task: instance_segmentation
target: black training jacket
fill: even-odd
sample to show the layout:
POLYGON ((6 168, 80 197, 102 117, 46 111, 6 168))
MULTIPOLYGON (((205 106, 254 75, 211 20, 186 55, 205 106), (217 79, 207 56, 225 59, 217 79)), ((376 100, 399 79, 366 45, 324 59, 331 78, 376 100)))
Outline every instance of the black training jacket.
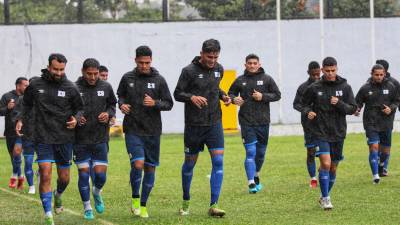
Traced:
POLYGON ((16 105, 15 109, 17 113, 17 117, 16 118, 17 120, 21 120, 23 123, 23 125, 21 133, 23 134, 22 139, 30 141, 34 141, 34 135, 33 137, 34 131, 34 121, 35 123, 34 117, 32 109, 29 114, 25 115, 25 118, 22 117, 23 103, 23 96, 19 96, 19 100, 17 105, 16 105))
POLYGON ((183 102, 185 103, 185 125, 204 126, 210 126, 215 124, 219 121, 221 121, 222 115, 220 103, 220 99, 227 94, 221 90, 219 86, 223 76, 224 70, 222 66, 218 62, 213 69, 205 68, 199 61, 200 57, 196 56, 193 60, 191 64, 183 68, 174 92, 174 97, 176 101, 183 102), (191 97, 194 96, 201 96, 207 99, 208 104, 200 109, 191 102, 191 97))
POLYGON ((22 118, 27 118, 32 112, 34 115, 34 138, 37 143, 50 144, 60 144, 73 143, 75 140, 75 133, 74 129, 67 129, 66 121, 67 123, 72 115, 79 121, 83 108, 83 102, 77 87, 74 83, 70 81, 64 75, 61 80, 57 81, 53 79, 51 74, 47 69, 43 69, 41 77, 31 81, 24 94, 23 103, 23 109, 22 118))
POLYGON ((281 97, 281 93, 273 78, 265 73, 263 68, 260 68, 257 73, 250 73, 246 70, 244 74, 238 77, 231 86, 228 93, 232 100, 239 95, 243 98, 244 102, 239 111, 239 121, 240 125, 251 126, 266 125, 270 123, 270 102, 278 101, 281 97), (262 94, 262 101, 255 101, 252 96, 254 89, 262 94))
POLYGON ((131 105, 131 112, 124 116, 123 125, 124 133, 131 133, 142 136, 154 136, 161 135, 162 130, 161 111, 168 111, 172 109, 173 105, 173 101, 167 84, 165 80, 155 68, 151 68, 151 74, 141 74, 135 69, 123 75, 117 91, 119 105, 126 104, 131 105), (154 107, 148 107, 143 105, 145 94, 146 94, 153 98, 156 103, 154 107))
POLYGON ((393 129, 393 123, 397 107, 400 105, 399 99, 398 90, 392 82, 385 78, 382 83, 376 83, 369 79, 368 82, 361 87, 356 96, 356 100, 357 104, 360 109, 365 105, 363 116, 363 121, 364 129, 368 130, 381 131, 385 131, 389 129, 393 129), (390 107, 392 111, 391 114, 387 115, 381 111, 385 108, 383 105, 386 105, 390 107))
POLYGON ((114 117, 116 112, 116 106, 117 100, 111 85, 108 82, 98 79, 95 85, 89 85, 86 80, 82 76, 75 82, 79 90, 84 103, 83 111, 83 115, 86 120, 86 124, 79 124, 76 129, 76 139, 75 143, 80 144, 96 144, 106 142, 109 140, 109 123, 99 123, 98 116, 103 112, 107 112, 110 118, 114 117))
POLYGON ((17 137, 15 129, 17 113, 16 108, 15 108, 18 103, 20 98, 15 90, 13 90, 6 93, 1 97, 0 104, 0 116, 4 116, 5 118, 5 125, 4 136, 9 137, 17 137), (15 103, 15 107, 13 109, 9 110, 7 107, 8 103, 12 100, 10 99, 13 99, 15 103))
POLYGON ((308 126, 309 121, 306 114, 303 111, 303 106, 302 99, 305 92, 308 87, 315 82, 317 82, 310 78, 309 79, 300 85, 297 90, 295 98, 293 102, 293 108, 301 113, 301 122, 303 129, 304 133, 310 133, 309 124, 308 126))
POLYGON ((335 81, 327 81, 323 75, 322 79, 312 84, 307 88, 303 98, 303 113, 307 115, 310 111, 314 111, 318 115, 312 120, 310 120, 310 127, 311 135, 316 138, 324 141, 333 142, 342 141, 346 136, 347 123, 346 122, 346 115, 351 115, 356 112, 357 108, 352 89, 345 79, 339 76, 338 75, 335 81), (332 96, 336 96, 340 99, 336 105, 332 105, 330 102, 332 96))

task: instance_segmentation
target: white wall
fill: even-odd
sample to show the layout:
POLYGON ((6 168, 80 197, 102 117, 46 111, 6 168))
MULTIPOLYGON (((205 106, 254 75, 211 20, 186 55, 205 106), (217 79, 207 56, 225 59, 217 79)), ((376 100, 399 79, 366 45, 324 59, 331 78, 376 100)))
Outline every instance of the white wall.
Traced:
MULTIPOLYGON (((203 41, 210 38, 220 39, 222 47, 220 61, 226 69, 236 69, 239 74, 243 71, 244 57, 250 53, 258 54, 266 71, 277 80, 277 58, 276 21, 229 21, 227 22, 192 22, 158 23, 104 24, 47 25, 19 26, 0 26, 0 73, 1 77, 0 94, 13 88, 16 77, 23 75, 31 76, 40 75, 40 69, 46 67, 48 54, 55 52, 63 53, 69 61, 67 65, 67 76, 74 81, 78 78, 83 60, 93 56, 110 69, 110 81, 116 91, 121 75, 133 68, 134 51, 137 46, 145 44, 153 48, 153 64, 167 80, 171 91, 173 92, 182 67, 186 66, 200 50, 203 41)), ((283 109, 282 122, 286 124, 299 123, 299 114, 292 109, 292 102, 298 85, 308 78, 306 72, 309 61, 314 60, 320 61, 320 33, 318 20, 291 20, 282 22, 282 43, 283 81, 281 85, 283 109)), ((337 57, 340 74, 347 78, 355 93, 368 77, 371 64, 370 23, 368 19, 335 19, 325 21, 325 55, 337 57)), ((390 70, 395 77, 400 74, 400 58, 398 53, 400 49, 400 25, 400 18, 390 18, 388 19, 376 19, 376 57, 387 59, 390 63, 390 70)), ((176 102, 172 111, 163 113, 164 132, 183 132, 183 104, 176 102)), ((277 104, 272 104, 272 122, 277 122, 278 118, 277 104)), ((350 121, 360 121, 360 119, 349 117, 350 121)), ((5 125, 1 120, 0 127, 5 125)))

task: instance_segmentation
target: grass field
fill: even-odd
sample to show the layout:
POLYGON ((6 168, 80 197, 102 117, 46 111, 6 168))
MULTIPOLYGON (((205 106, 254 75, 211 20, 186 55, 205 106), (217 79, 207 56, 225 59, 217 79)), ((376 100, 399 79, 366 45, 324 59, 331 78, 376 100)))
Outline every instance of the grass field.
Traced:
MULTIPOLYGON (((345 159, 340 165, 336 183, 331 194, 334 210, 325 212, 318 206, 319 189, 313 190, 308 187, 308 177, 305 164, 305 154, 302 137, 298 136, 270 138, 266 162, 262 171, 262 181, 265 187, 261 192, 254 195, 247 194, 247 183, 243 166, 244 152, 239 135, 226 135, 225 142, 226 151, 224 161, 225 172, 222 193, 219 204, 227 213, 226 217, 221 219, 209 218, 207 212, 209 201, 209 181, 207 177, 211 169, 210 158, 207 152, 201 154, 194 173, 191 195, 191 215, 187 217, 180 217, 177 212, 181 202, 181 185, 180 170, 183 158, 183 135, 164 135, 161 142, 161 166, 157 169, 155 186, 148 202, 149 219, 141 219, 133 216, 130 212, 129 160, 125 148, 124 140, 120 138, 113 139, 110 143, 110 162, 107 180, 103 193, 107 211, 102 215, 95 214, 96 220, 87 223, 82 216, 82 206, 77 187, 77 171, 75 166, 72 167, 71 183, 63 196, 64 205, 69 211, 55 217, 56 224, 201 224, 392 224, 400 224, 400 195, 399 134, 394 134, 389 177, 384 178, 379 185, 373 185, 369 168, 367 148, 364 135, 358 135, 349 135, 345 143, 345 159)), ((33 196, 26 194, 27 189, 23 192, 8 189, 7 185, 11 169, 4 141, 0 141, 0 224, 42 224, 44 217, 38 194, 33 196)))

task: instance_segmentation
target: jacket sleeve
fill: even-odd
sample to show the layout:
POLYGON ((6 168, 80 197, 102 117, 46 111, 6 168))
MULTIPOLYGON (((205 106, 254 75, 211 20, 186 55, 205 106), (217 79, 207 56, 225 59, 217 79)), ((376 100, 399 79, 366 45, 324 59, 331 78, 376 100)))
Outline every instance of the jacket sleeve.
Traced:
POLYGON ((17 120, 25 118, 27 118, 27 115, 30 115, 30 112, 33 110, 34 94, 35 89, 32 83, 25 89, 24 94, 22 101, 22 107, 20 115, 19 113, 19 118, 17 118, 17 120))
POLYGON ((83 101, 77 86, 75 84, 72 89, 72 95, 71 102, 74 115, 73 116, 79 121, 82 115, 84 114, 83 101))
POLYGON ((269 78, 267 81, 267 92, 262 93, 262 101, 267 102, 272 102, 277 101, 281 99, 281 92, 280 92, 278 87, 275 82, 272 78, 269 78))
POLYGON ((176 87, 174 93, 174 97, 176 101, 183 102, 190 102, 193 95, 194 94, 189 93, 188 90, 187 90, 190 83, 190 76, 187 72, 185 68, 182 71, 180 76, 176 87))
POLYGON ((127 90, 125 78, 125 76, 123 76, 120 81, 117 91, 118 100, 119 108, 122 104, 126 104, 127 90))
POLYGON ((234 98, 238 96, 240 92, 240 88, 238 79, 235 79, 235 80, 230 87, 228 93, 229 96, 232 100, 232 102, 234 98))
POLYGON ((400 106, 400 91, 395 88, 395 86, 392 87, 394 87, 392 92, 392 100, 390 106, 389 106, 393 112, 400 106))
POLYGON ((344 114, 349 115, 351 115, 355 113, 357 109, 357 103, 356 103, 352 89, 350 86, 347 86, 346 91, 347 92, 344 99, 337 102, 336 106, 339 110, 341 112, 344 114))
MULTIPOLYGON (((227 95, 225 91, 220 88, 219 89, 219 99, 222 100, 223 100, 223 96, 226 96, 227 95)), ((221 68, 220 67, 221 81, 223 78, 224 74, 224 70, 222 66, 220 66, 221 68)))
POLYGON ((297 89, 296 93, 293 103, 293 108, 298 111, 301 112, 303 111, 302 96, 304 91, 303 91, 301 86, 297 89))
POLYGON ((363 87, 362 86, 356 95, 356 98, 355 98, 357 106, 360 109, 362 109, 365 102, 364 93, 365 92, 364 89, 365 89, 364 86, 363 87))
POLYGON ((109 95, 106 101, 107 105, 107 109, 106 110, 109 115, 110 119, 112 117, 115 117, 116 113, 116 108, 117 100, 113 90, 110 84, 109 86, 109 95))
POLYGON ((0 116, 6 116, 7 112, 9 111, 7 107, 8 103, 6 98, 6 94, 4 94, 1 99, 0 102, 0 116))
POLYGON ((155 108, 161 111, 169 111, 171 110, 173 106, 173 102, 171 94, 169 89, 167 83, 163 77, 160 82, 160 99, 157 99, 155 104, 155 108))
POLYGON ((309 112, 313 111, 313 106, 312 108, 314 101, 315 97, 315 93, 314 90, 313 85, 307 87, 301 100, 302 114, 303 112, 306 116, 309 112))

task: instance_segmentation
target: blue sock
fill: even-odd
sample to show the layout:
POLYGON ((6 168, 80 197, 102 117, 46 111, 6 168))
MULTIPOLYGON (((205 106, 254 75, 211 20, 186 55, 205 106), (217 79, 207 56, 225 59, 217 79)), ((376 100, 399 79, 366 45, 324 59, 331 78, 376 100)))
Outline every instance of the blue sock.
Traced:
POLYGON ((87 172, 79 171, 78 187, 81 197, 82 201, 85 202, 90 200, 90 193, 89 176, 89 172, 87 172))
POLYGON ((329 187, 328 192, 329 194, 336 180, 336 173, 329 172, 329 179, 330 177, 329 182, 329 187))
POLYGON ((45 213, 48 214, 46 213, 51 213, 52 211, 52 192, 48 192, 46 193, 40 193, 40 200, 41 198, 43 208, 45 213))
POLYGON ((95 172, 93 167, 93 163, 90 159, 89 164, 89 168, 90 178, 92 182, 93 185, 95 182, 95 172))
POLYGON ((34 158, 34 156, 32 155, 25 155, 24 158, 25 163, 24 170, 25 176, 27 180, 27 182, 29 186, 33 186, 34 185, 33 181, 34 177, 32 166, 34 158))
POLYGON ((130 179, 132 194, 132 198, 137 198, 139 197, 139 193, 142 177, 142 169, 135 169, 133 165, 132 164, 130 175, 130 179))
POLYGON ((311 154, 309 153, 309 149, 315 149, 313 148, 307 148, 307 159, 306 161, 307 165, 307 169, 310 177, 312 178, 316 176, 316 169, 315 154, 311 154))
POLYGON ((256 142, 252 142, 254 143, 245 144, 246 156, 244 163, 245 168, 248 181, 249 180, 253 180, 255 175, 256 169, 255 159, 256 151, 256 142))
POLYGON ((330 177, 329 172, 330 171, 321 169, 319 171, 319 176, 320 188, 322 197, 328 197, 329 195, 329 175, 330 177))
POLYGON ((16 156, 13 156, 12 162, 13 170, 13 174, 15 174, 19 177, 20 177, 22 173, 21 170, 21 162, 22 164, 21 154, 20 154, 16 156))
POLYGON ((68 185, 68 182, 64 182, 59 179, 57 181, 57 189, 56 187, 57 194, 61 195, 65 190, 68 185))
POLYGON ((384 166, 383 166, 386 171, 388 168, 389 161, 390 155, 390 153, 382 153, 382 155, 384 158, 384 160, 381 160, 384 162, 384 166))
POLYGON ((181 174, 182 180, 183 199, 186 200, 190 200, 190 188, 193 175, 193 170, 196 162, 191 160, 185 160, 183 165, 182 166, 181 174))
POLYGON ((145 170, 142 184, 141 201, 141 206, 146 206, 147 200, 154 185, 155 179, 155 172, 154 170, 152 171, 146 171, 145 170))
POLYGON ((373 175, 378 174, 378 166, 379 160, 378 151, 372 150, 374 151, 370 151, 369 156, 369 161, 371 169, 373 175))
MULTIPOLYGON (((100 190, 101 189, 102 189, 106 181, 106 173, 103 172, 99 173, 94 173, 93 171, 95 179, 93 181, 95 187, 100 190)), ((94 167, 92 170, 94 171, 94 167)))
POLYGON ((217 154, 212 156, 211 161, 212 159, 212 169, 210 182, 211 190, 211 197, 210 206, 217 203, 219 197, 223 179, 223 155, 221 154, 217 154))
POLYGON ((257 143, 256 148, 256 158, 255 156, 256 171, 261 171, 261 169, 263 165, 265 159, 265 155, 267 150, 267 147, 268 146, 257 143))

